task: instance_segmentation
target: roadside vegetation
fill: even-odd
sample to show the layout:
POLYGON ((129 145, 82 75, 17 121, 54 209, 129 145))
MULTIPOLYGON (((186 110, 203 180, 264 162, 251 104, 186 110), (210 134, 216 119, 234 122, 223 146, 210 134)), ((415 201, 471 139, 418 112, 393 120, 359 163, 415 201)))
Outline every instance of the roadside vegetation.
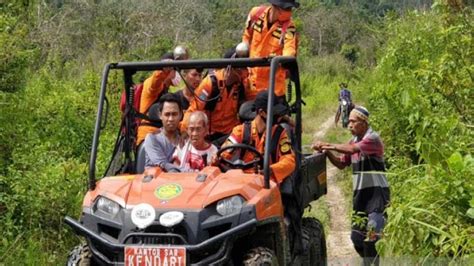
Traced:
MULTIPOLYGON (((385 143, 392 197, 385 237, 379 246, 383 255, 392 257, 409 256, 418 261, 441 257, 451 260, 472 257, 474 249, 474 142, 474 98, 473 67, 474 53, 472 1, 361 1, 323 1, 311 0, 302 2, 295 15, 300 37, 299 61, 304 99, 304 143, 309 144, 319 125, 336 112, 338 83, 347 81, 356 101, 367 102, 374 128, 379 131, 385 143)), ((63 264, 70 249, 80 241, 63 222, 64 215, 78 216, 86 185, 89 157, 102 67, 109 62, 140 60, 155 60, 178 44, 186 44, 194 58, 217 58, 227 49, 239 42, 247 13, 256 1, 184 1, 85 0, 81 1, 48 0, 15 1, 0 2, 0 227, 3 231, 0 246, 0 264, 54 265, 63 264)), ((118 108, 122 79, 121 74, 113 74, 108 96, 111 103, 108 124, 101 139, 98 168, 104 169, 117 132, 118 108)), ((342 136, 333 136, 338 141, 347 141, 347 132, 342 136)))

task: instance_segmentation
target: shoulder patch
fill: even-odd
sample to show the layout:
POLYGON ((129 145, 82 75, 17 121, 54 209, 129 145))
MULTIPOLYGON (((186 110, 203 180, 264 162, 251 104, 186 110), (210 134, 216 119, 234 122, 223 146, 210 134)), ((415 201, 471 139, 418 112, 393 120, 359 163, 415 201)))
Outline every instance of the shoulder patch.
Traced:
POLYGON ((280 153, 284 155, 285 154, 287 154, 291 152, 291 143, 288 137, 286 136, 281 139, 280 139, 279 143, 280 149, 280 153))
POLYGON ((207 100, 208 94, 209 93, 205 90, 203 90, 199 96, 199 100, 200 99, 204 101, 207 100))

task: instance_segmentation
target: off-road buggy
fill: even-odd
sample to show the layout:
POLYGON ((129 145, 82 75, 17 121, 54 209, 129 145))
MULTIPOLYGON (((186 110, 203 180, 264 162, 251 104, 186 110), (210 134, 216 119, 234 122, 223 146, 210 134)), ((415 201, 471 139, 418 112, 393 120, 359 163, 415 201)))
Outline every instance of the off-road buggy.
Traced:
MULTIPOLYGON (((272 58, 199 60, 128 63, 115 63, 106 65, 103 74, 90 161, 88 189, 84 199, 82 213, 79 221, 66 216, 65 221, 78 234, 85 238, 85 243, 74 248, 68 258, 68 265, 100 264, 137 265, 189 265, 194 264, 207 265, 211 264, 226 265, 323 265, 326 261, 326 249, 323 227, 317 219, 307 217, 302 218, 303 211, 310 203, 326 193, 326 162, 324 154, 303 154, 301 141, 302 124, 302 102, 298 67, 295 57, 276 57, 272 58), (218 167, 209 166, 196 173, 168 173, 158 167, 142 170, 143 150, 135 151, 132 132, 133 122, 137 115, 136 110, 130 109, 133 102, 133 76, 140 71, 148 71, 170 67, 179 70, 193 68, 214 69, 228 67, 252 67, 263 66, 271 68, 269 90, 273 92, 276 68, 280 66, 289 70, 292 87, 287 98, 296 126, 291 130, 297 165, 295 172, 281 187, 271 180, 269 168, 272 116, 267 117, 267 125, 265 153, 257 161, 263 161, 263 175, 258 173, 243 173, 241 163, 230 163, 231 169, 225 172, 218 167), (96 162, 101 131, 109 109, 106 93, 110 70, 120 70, 123 74, 128 105, 109 166, 100 180, 96 180, 96 162), (298 219, 285 219, 284 207, 290 208, 299 215, 298 219), (284 197, 293 199, 291 207, 284 205, 284 197), (294 248, 297 241, 303 244, 300 248, 294 248), (292 226, 298 230, 289 230, 292 226)), ((272 113, 274 94, 269 92, 268 113, 272 113)), ((239 149, 252 150, 252 147, 240 143, 239 149)))

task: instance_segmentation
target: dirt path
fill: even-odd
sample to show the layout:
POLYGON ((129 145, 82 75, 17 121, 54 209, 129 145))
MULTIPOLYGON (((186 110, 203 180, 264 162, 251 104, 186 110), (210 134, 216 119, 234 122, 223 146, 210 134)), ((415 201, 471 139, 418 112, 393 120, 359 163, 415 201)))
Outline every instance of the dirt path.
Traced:
MULTIPOLYGON (((330 213, 330 230, 326 238, 328 255, 328 265, 356 265, 358 261, 358 256, 353 247, 350 238, 350 224, 347 207, 349 207, 347 202, 344 198, 343 192, 336 183, 336 176, 339 170, 328 161, 327 171, 328 183, 328 192, 326 196, 326 200, 330 213)), ((330 127, 334 125, 333 117, 331 117, 322 124, 320 129, 313 136, 314 139, 323 140, 330 127)))

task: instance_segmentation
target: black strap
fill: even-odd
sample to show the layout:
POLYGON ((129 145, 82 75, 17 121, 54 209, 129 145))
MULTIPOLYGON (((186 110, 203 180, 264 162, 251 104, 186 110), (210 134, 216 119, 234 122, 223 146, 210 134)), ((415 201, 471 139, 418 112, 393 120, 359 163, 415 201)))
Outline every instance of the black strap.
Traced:
MULTIPOLYGON (((252 146, 251 139, 251 121, 245 121, 243 125, 244 126, 243 131, 243 135, 242 144, 246 144, 247 145, 252 146)), ((240 159, 242 160, 246 152, 245 151, 240 153, 240 159)))
POLYGON ((243 125, 244 125, 244 130, 243 135, 242 144, 251 145, 251 121, 245 121, 243 125))
POLYGON ((275 130, 271 139, 270 150, 272 151, 271 154, 272 163, 275 163, 277 160, 276 155, 277 157, 278 150, 277 150, 280 137, 284 129, 281 125, 277 125, 277 127, 275 130))
POLYGON ((216 97, 219 95, 219 91, 218 82, 216 77, 214 74, 210 74, 209 76, 211 80, 212 84, 212 89, 211 94, 209 98, 212 99, 212 100, 206 103, 205 110, 207 110, 211 112, 214 111, 215 108, 219 99, 216 97))

